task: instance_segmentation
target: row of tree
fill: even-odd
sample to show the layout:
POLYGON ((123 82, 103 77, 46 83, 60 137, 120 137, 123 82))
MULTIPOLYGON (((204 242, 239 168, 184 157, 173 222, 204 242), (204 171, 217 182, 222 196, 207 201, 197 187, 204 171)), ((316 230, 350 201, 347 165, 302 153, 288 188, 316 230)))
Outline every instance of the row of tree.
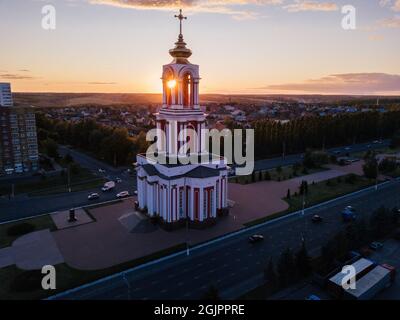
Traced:
POLYGON ((379 138, 391 138, 396 131, 400 129, 400 111, 390 111, 385 113, 375 112, 369 112, 319 117, 303 117, 284 123, 268 119, 264 119, 256 121, 253 126, 255 130, 255 147, 256 157, 263 158, 284 153, 295 153, 302 152, 309 148, 315 148, 322 149, 339 145, 349 144, 367 141, 379 138))
POLYGON ((289 248, 282 252, 276 264, 271 258, 264 271, 265 280, 270 294, 280 289, 285 288, 310 275, 313 271, 324 275, 328 273, 338 266, 338 262, 344 262, 348 257, 349 251, 358 249, 372 241, 386 237, 395 230, 398 224, 399 217, 397 207, 392 210, 382 207, 372 213, 368 220, 361 219, 358 221, 348 225, 345 230, 339 232, 321 248, 321 253, 319 259, 315 259, 312 264, 304 240, 299 251, 295 253, 289 248))
POLYGON ((125 128, 115 128, 106 126, 99 124, 92 120, 86 120, 75 123, 66 121, 50 119, 40 113, 36 116, 37 122, 39 147, 43 150, 49 151, 54 154, 54 142, 72 146, 89 152, 99 159, 103 160, 115 166, 128 165, 135 161, 136 154, 146 152, 148 145, 146 141, 146 136, 144 132, 134 137, 130 137, 125 128))

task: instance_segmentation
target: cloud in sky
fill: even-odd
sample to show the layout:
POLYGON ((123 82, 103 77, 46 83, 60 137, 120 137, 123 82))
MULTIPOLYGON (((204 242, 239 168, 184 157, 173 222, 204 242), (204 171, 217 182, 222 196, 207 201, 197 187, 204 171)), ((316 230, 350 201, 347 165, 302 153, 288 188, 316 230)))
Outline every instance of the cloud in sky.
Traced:
POLYGON ((400 0, 397 0, 392 7, 392 10, 400 12, 400 0))
POLYGON ((345 74, 335 74, 317 79, 308 80, 302 83, 295 83, 272 85, 267 86, 259 89, 278 91, 291 91, 313 93, 338 94, 367 94, 390 93, 400 93, 400 75, 383 73, 347 73, 345 74))
POLYGON ((285 5, 286 6, 282 7, 290 12, 313 11, 336 11, 338 10, 338 6, 336 3, 332 2, 324 2, 313 0, 295 0, 295 2, 291 4, 285 5))
POLYGON ((246 5, 277 5, 282 4, 285 0, 87 0, 93 4, 99 4, 116 6, 120 7, 147 10, 176 10, 180 8, 185 9, 186 12, 191 13, 197 12, 212 13, 226 14, 238 19, 251 19, 258 16, 257 12, 243 8, 246 5))
POLYGON ((378 22, 381 27, 388 28, 400 28, 400 17, 398 16, 394 16, 396 17, 384 19, 378 22))
POLYGON ((3 73, 1 74, 0 75, 0 79, 11 80, 32 80, 36 78, 34 77, 25 75, 9 73, 3 73))
POLYGON ((114 82, 88 82, 88 84, 93 85, 114 85, 118 83, 114 82))
POLYGON ((386 7, 390 6, 393 11, 400 11, 400 0, 379 0, 379 2, 380 6, 385 7, 386 7))

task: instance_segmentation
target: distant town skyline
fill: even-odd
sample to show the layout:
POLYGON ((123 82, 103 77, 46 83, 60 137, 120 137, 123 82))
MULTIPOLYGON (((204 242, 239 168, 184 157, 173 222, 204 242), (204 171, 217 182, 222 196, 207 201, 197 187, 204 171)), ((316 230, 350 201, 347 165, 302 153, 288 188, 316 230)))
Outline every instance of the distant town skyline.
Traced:
POLYGON ((4 44, 0 66, 0 82, 12 82, 13 92, 56 92, 161 93, 161 65, 171 62, 168 50, 172 48, 179 32, 179 25, 174 16, 181 6, 189 20, 184 20, 183 33, 187 45, 193 52, 190 62, 202 65, 200 93, 245 94, 355 94, 400 95, 400 89, 400 0, 343 1, 289 0, 185 0, 181 1, 111 0, 1 0, 0 5, 0 37, 4 44), (56 30, 44 30, 41 25, 43 5, 52 4, 56 10, 56 30), (344 15, 341 8, 345 5, 353 5, 356 9, 357 26, 355 30, 344 30, 341 25, 344 15))

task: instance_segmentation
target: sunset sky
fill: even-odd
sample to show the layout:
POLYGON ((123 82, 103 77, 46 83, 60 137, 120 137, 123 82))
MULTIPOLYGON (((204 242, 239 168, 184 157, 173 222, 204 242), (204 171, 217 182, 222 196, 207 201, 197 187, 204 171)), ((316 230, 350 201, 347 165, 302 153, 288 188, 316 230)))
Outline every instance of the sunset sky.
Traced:
POLYGON ((0 57, 0 82, 12 82, 13 91, 34 92, 113 92, 130 93, 161 92, 161 66, 171 61, 168 51, 173 46, 179 32, 179 22, 173 17, 180 6, 189 19, 184 22, 183 30, 184 38, 193 54, 189 61, 200 65, 202 93, 261 93, 386 94, 400 94, 400 0, 347 0, 343 1, 291 0, 185 0, 181 1, 169 0, 0 0, 0 38, 2 43, 0 57), (341 25, 343 15, 341 11, 342 6, 351 4, 356 8, 357 30, 344 30, 341 25), (47 3, 56 7, 56 29, 51 31, 41 28, 42 8, 47 3))

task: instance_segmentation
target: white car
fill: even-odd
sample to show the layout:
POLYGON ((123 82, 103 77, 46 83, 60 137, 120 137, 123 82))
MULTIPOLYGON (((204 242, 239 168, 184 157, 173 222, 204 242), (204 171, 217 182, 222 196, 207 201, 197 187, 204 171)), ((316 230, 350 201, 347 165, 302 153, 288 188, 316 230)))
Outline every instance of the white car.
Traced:
POLYGON ((119 193, 115 196, 118 198, 123 198, 129 196, 129 192, 127 191, 123 191, 119 193))
POLYGON ((97 193, 92 193, 88 195, 88 200, 94 200, 99 198, 99 194, 97 193))

